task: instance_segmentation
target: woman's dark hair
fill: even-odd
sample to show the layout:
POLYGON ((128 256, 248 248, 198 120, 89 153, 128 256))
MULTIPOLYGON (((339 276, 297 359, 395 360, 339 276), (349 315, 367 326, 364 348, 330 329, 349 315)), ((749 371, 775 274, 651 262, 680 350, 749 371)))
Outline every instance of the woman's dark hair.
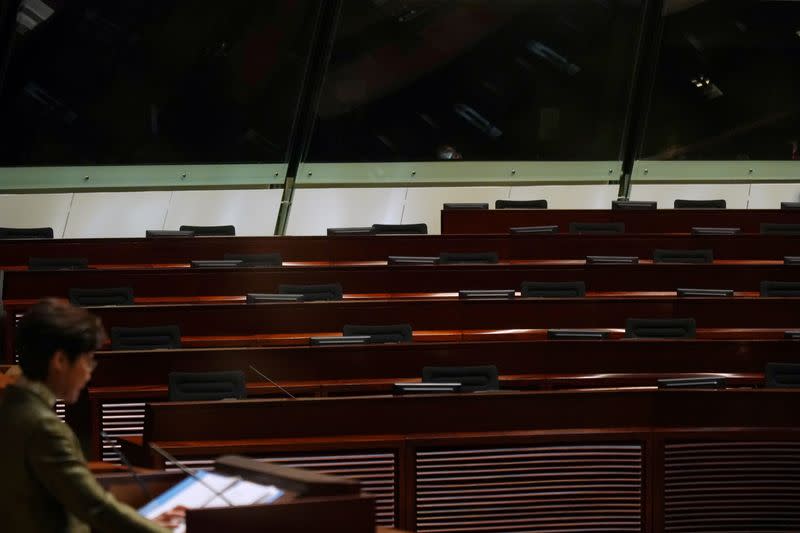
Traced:
POLYGON ((18 323, 16 337, 19 364, 25 376, 31 380, 44 381, 47 377, 50 361, 56 352, 61 350, 73 364, 81 354, 96 350, 105 342, 106 338, 100 319, 82 308, 72 306, 65 300, 45 299, 32 306, 18 323))

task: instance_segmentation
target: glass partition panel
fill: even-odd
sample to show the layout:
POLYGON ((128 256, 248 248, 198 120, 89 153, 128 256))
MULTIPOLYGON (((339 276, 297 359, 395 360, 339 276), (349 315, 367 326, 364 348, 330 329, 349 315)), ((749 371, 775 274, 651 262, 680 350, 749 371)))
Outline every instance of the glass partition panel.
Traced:
MULTIPOLYGON (((761 0, 665 0, 663 39, 642 153, 644 159, 665 160, 797 160, 800 132, 800 2, 761 0)), ((745 168, 742 178, 753 174, 754 170, 745 168)))
POLYGON ((345 0, 323 89, 318 118, 306 160, 316 163, 430 161, 462 159, 466 161, 619 161, 643 1, 629 0, 345 0))
POLYGON ((320 3, 315 0, 135 0, 25 0, 20 10, 3 91, 0 130, 0 166, 62 165, 112 165, 242 163, 281 163, 287 161, 287 149, 308 59, 312 30, 320 3))

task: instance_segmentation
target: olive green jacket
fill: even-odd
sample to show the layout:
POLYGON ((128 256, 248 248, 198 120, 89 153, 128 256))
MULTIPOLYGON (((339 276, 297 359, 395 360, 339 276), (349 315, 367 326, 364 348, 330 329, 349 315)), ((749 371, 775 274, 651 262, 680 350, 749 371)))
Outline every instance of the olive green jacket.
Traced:
POLYGON ((127 533, 161 533, 169 531, 139 516, 135 510, 119 502, 102 488, 89 470, 75 434, 58 418, 53 409, 54 399, 51 392, 41 383, 23 380, 7 387, 0 402, 0 530, 17 533, 82 533, 91 531, 127 533))

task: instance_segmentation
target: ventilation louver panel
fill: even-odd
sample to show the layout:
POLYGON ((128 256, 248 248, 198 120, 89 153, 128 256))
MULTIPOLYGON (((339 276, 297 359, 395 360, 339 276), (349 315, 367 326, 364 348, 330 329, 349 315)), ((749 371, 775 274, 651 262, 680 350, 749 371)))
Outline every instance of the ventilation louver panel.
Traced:
POLYGON ((695 442, 691 443, 667 443, 665 447, 665 487, 664 532, 755 532, 800 531, 800 443, 786 442, 695 442))
POLYGON ((418 532, 463 532, 470 531, 517 532, 528 531, 562 533, 582 531, 605 532, 642 531, 643 472, 642 449, 640 444, 599 444, 546 445, 526 447, 419 451, 416 456, 416 524, 418 532))

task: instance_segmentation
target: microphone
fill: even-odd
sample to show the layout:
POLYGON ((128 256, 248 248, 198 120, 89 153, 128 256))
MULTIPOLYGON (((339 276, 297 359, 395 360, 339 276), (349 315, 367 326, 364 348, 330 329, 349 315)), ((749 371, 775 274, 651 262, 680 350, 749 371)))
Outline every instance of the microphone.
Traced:
POLYGON ((296 399, 296 397, 283 387, 265 375, 252 365, 249 365, 249 368, 259 375, 261 377, 276 387, 285 394, 291 399, 296 399))
POLYGON ((125 467, 132 476, 139 486, 143 494, 146 498, 146 502, 152 500, 152 496, 145 483, 137 473, 128 459, 121 449, 118 438, 109 434, 102 430, 100 432, 101 436, 104 441, 111 441, 118 444, 112 446, 112 448, 125 467))
POLYGON ((228 506, 232 507, 236 506, 232 502, 225 497, 223 493, 215 489, 194 472, 173 456, 157 445, 153 443, 149 443, 149 447, 153 450, 176 466, 183 472, 193 478, 210 491, 211 491, 213 495, 223 500, 228 506))

